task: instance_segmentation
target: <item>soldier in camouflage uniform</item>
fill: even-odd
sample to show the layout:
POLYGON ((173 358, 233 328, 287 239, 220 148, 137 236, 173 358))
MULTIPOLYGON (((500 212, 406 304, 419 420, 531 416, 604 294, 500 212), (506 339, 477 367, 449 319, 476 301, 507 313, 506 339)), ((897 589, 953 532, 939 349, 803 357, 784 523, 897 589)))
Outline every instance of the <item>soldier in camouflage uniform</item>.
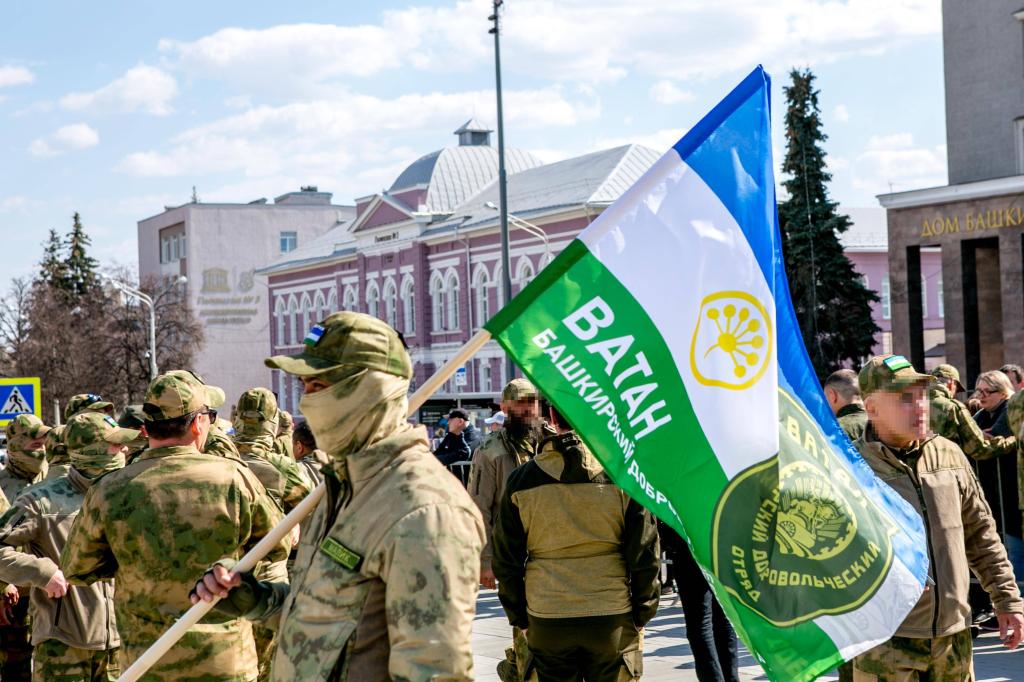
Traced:
MULTIPOLYGON (((197 446, 205 442, 210 423, 210 411, 224 403, 223 390, 205 384, 192 372, 178 371, 158 376, 149 386, 144 405, 150 447, 132 463, 92 483, 61 556, 61 567, 71 584, 91 584, 99 580, 116 579, 115 607, 122 644, 122 668, 134 662, 189 606, 189 588, 213 562, 226 555, 238 559, 282 520, 280 512, 257 479, 241 462, 200 453, 197 446)), ((206 682, 252 682, 259 674, 250 622, 213 613, 191 629, 142 679, 147 680, 202 680, 206 682)), ((266 559, 278 562, 287 556, 288 547, 281 544, 266 559)))
POLYGON ((929 432, 927 390, 934 380, 930 375, 918 374, 904 357, 891 355, 872 358, 860 372, 859 383, 869 417, 868 427, 856 446, 877 477, 912 505, 923 519, 930 562, 928 587, 890 640, 854 659, 854 682, 897 682, 923 680, 934 682, 973 682, 973 673, 968 592, 972 571, 993 600, 1005 647, 1015 649, 1024 633, 1024 606, 989 508, 965 456, 953 442, 929 432))
POLYGON ((331 462, 323 468, 326 493, 315 510, 308 530, 302 537, 291 586, 256 581, 247 575, 231 578, 223 565, 215 566, 196 586, 196 599, 228 594, 217 607, 262 619, 281 613, 278 650, 274 660, 272 679, 282 682, 297 680, 473 680, 470 638, 478 586, 477 566, 485 537, 478 510, 457 480, 438 463, 429 449, 425 431, 407 424, 407 394, 412 363, 397 333, 380 320, 364 314, 343 312, 332 315, 310 331, 303 354, 270 358, 268 365, 300 377, 306 388, 299 407, 331 462))
POLYGON ((312 491, 313 484, 292 457, 279 454, 275 449, 279 420, 279 412, 276 400, 272 392, 265 388, 253 388, 242 394, 237 403, 234 442, 241 457, 282 508, 287 513, 312 491))
POLYGON ((950 440, 960 447, 962 451, 974 460, 988 460, 1016 451, 1016 439, 997 436, 987 439, 978 426, 967 407, 953 396, 964 391, 957 369, 951 365, 944 364, 936 367, 931 373, 936 379, 929 387, 930 417, 930 427, 933 432, 950 440))
POLYGON ((319 484, 323 479, 322 469, 330 463, 330 459, 324 451, 318 448, 313 432, 307 422, 300 422, 293 430, 292 436, 293 450, 293 456, 312 481, 319 484))
MULTIPOLYGON (((6 428, 7 442, 7 465, 0 473, 0 490, 9 506, 14 504, 19 495, 30 486, 43 480, 47 473, 44 447, 45 437, 50 429, 37 417, 31 414, 23 414, 13 418, 6 428)), ((4 598, 14 602, 9 623, 0 626, 0 678, 5 682, 17 682, 30 679, 32 648, 29 641, 30 635, 28 625, 29 598, 27 589, 19 590, 12 585, 4 598)))
POLYGON ((70 459, 63 438, 64 426, 58 426, 52 428, 46 435, 44 441, 44 450, 47 463, 47 473, 44 480, 51 480, 66 475, 70 468, 70 459))
POLYGON ((294 419, 290 412, 283 410, 279 410, 279 424, 277 437, 275 439, 275 451, 290 458, 294 458, 292 437, 294 426, 294 419))
POLYGON ((70 422, 71 417, 84 411, 91 411, 103 413, 113 417, 114 411, 114 407, 113 403, 103 400, 101 396, 95 394, 88 393, 84 394, 76 394, 70 398, 64 412, 64 423, 70 422))
POLYGON ((848 369, 842 369, 834 372, 828 377, 823 385, 823 389, 829 404, 841 427, 851 441, 856 441, 863 433, 867 423, 867 416, 860 393, 858 382, 857 373, 848 369))
POLYGON ((58 680, 101 682, 116 680, 120 671, 117 661, 118 636, 113 606, 114 585, 112 581, 100 581, 88 587, 69 586, 57 564, 71 527, 87 491, 95 478, 124 466, 126 444, 138 438, 139 432, 120 428, 106 413, 85 411, 72 417, 66 428, 65 438, 71 462, 67 474, 31 487, 0 520, 0 579, 31 587, 33 663, 33 679, 39 682, 58 680))

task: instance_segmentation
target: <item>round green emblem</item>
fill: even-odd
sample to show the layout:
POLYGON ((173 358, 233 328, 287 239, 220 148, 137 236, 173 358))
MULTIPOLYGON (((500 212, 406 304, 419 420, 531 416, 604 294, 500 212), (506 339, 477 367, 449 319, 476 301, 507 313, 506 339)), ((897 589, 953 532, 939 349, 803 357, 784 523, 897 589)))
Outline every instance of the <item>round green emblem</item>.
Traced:
POLYGON ((826 614, 838 614, 856 609, 874 594, 886 575, 893 558, 891 539, 897 529, 860 490, 843 464, 838 461, 819 427, 786 392, 779 390, 780 448, 777 455, 740 473, 729 484, 716 506, 712 540, 714 572, 727 591, 748 607, 777 626, 791 625, 826 614))

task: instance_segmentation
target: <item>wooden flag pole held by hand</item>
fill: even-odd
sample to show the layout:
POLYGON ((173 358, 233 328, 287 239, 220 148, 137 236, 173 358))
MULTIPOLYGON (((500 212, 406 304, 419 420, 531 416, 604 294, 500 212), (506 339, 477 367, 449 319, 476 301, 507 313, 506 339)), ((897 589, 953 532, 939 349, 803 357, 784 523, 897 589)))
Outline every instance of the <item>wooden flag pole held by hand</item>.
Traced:
MULTIPOLYGON (((213 607, 218 599, 209 602, 200 601, 191 607, 147 650, 121 674, 117 682, 134 682, 163 657, 186 632, 200 621, 213 607)), ((324 495, 325 487, 322 482, 305 498, 276 526, 239 560, 233 569, 233 573, 248 572, 290 533, 317 505, 324 495)), ((411 415, 491 338, 491 333, 481 329, 458 352, 454 357, 425 382, 409 399, 408 412, 411 415)))

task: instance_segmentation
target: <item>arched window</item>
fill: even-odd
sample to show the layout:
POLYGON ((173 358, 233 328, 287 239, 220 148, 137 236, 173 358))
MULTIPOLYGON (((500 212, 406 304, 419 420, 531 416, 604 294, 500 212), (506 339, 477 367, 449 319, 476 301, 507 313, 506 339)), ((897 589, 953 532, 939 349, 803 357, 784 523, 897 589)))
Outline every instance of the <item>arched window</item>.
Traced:
POLYGON ((314 312, 312 303, 308 294, 309 293, 303 293, 301 301, 301 325, 299 331, 304 337, 312 325, 311 318, 314 312))
POLYGON ((445 301, 446 325, 447 329, 452 330, 458 329, 460 324, 459 313, 459 295, 460 283, 456 272, 453 268, 448 270, 445 282, 445 301))
POLYGON ((477 268, 474 274, 472 292, 475 305, 475 325, 478 329, 489 320, 491 307, 489 300, 491 284, 486 266, 481 264, 477 268))
POLYGON ((357 294, 355 288, 351 286, 345 288, 343 296, 343 309, 347 311, 358 311, 357 300, 357 294))
POLYGON ((514 282, 513 293, 517 293, 523 290, 535 276, 535 271, 532 263, 528 258, 524 256, 519 261, 517 265, 516 274, 514 282))
POLYGON ((389 277, 386 281, 383 290, 383 295, 384 319, 390 326, 397 329, 398 325, 397 312, 397 288, 393 279, 389 277))
POLYGON ((276 326, 276 345, 279 346, 287 345, 285 340, 286 322, 286 315, 287 313, 285 299, 282 297, 277 297, 275 305, 275 312, 274 314, 276 326))
POLYGON ((495 311, 500 310, 505 303, 504 298, 503 268, 500 262, 495 266, 495 271, 493 280, 495 293, 495 311))
POLYGON ((402 283, 401 290, 401 294, 403 313, 403 333, 408 336, 415 335, 415 306, 414 283, 413 279, 411 275, 406 275, 402 283))
POLYGON ((286 345, 292 345, 298 343, 297 327, 298 307, 298 302, 294 295, 289 298, 288 311, 288 326, 289 332, 286 338, 286 345))
POLYGON ((370 282, 367 286, 366 294, 367 312, 370 315, 374 317, 379 317, 379 312, 380 292, 376 282, 370 282))
POLYGON ((431 299, 431 330, 435 332, 443 331, 446 321, 444 316, 445 306, 445 285, 441 275, 436 271, 432 273, 429 286, 429 292, 431 299))
POLYGON ((332 289, 329 295, 323 317, 325 317, 337 311, 337 294, 336 290, 332 289))
POLYGON ((328 314, 326 311, 326 302, 322 291, 318 289, 314 297, 313 304, 313 309, 312 316, 315 323, 321 322, 328 314))

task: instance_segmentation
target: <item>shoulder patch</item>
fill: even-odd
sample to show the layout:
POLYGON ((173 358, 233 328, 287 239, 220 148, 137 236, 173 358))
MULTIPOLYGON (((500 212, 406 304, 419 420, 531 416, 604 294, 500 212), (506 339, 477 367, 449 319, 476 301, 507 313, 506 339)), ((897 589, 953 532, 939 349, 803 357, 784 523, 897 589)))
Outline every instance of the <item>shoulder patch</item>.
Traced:
POLYGON ((320 544, 320 550, 329 557, 350 570, 358 570, 363 560, 363 557, 332 538, 328 537, 320 544))

